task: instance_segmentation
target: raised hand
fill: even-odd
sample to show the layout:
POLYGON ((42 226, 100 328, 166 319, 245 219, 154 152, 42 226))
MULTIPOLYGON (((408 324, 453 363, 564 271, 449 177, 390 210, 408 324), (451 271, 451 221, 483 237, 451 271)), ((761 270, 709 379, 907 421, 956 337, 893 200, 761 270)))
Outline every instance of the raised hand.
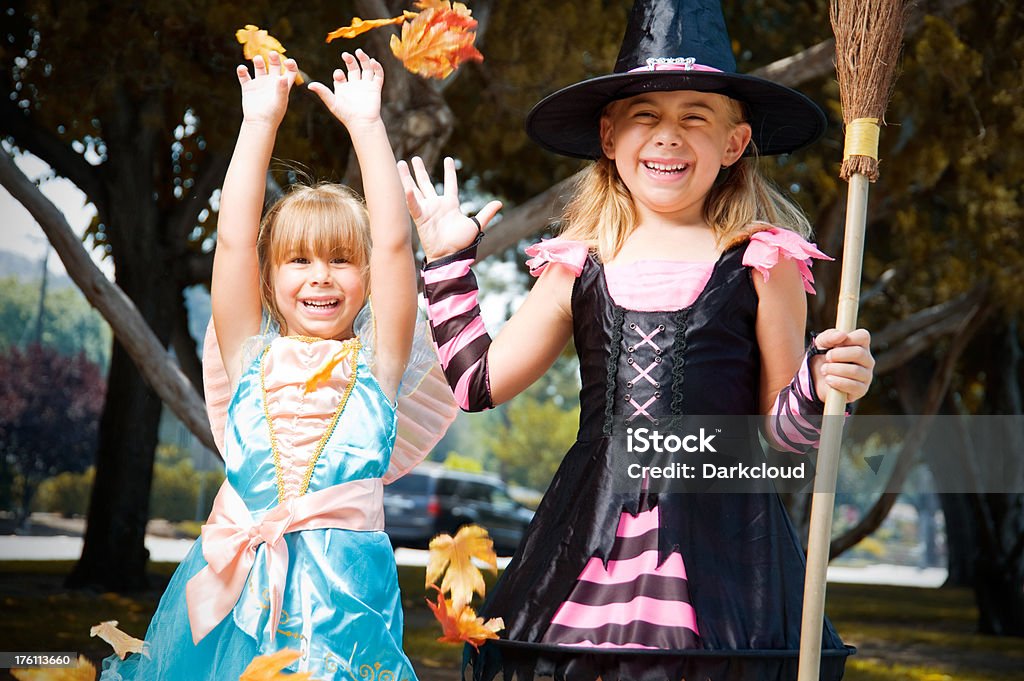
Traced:
POLYGON ((245 65, 239 65, 236 70, 242 93, 243 121, 250 123, 265 123, 275 126, 279 125, 286 111, 289 93, 299 71, 294 59, 286 59, 283 63, 283 73, 281 57, 278 53, 272 51, 269 55, 269 66, 261 55, 256 55, 253 59, 254 77, 250 76, 248 69, 245 65))
POLYGON ((347 74, 340 69, 336 69, 333 74, 333 91, 321 83, 313 82, 308 85, 309 89, 317 94, 331 113, 351 130, 353 126, 376 123, 380 120, 381 102, 381 95, 384 79, 383 68, 376 59, 372 59, 360 49, 353 55, 347 52, 343 53, 342 57, 347 69, 347 74))
POLYGON ((475 219, 479 224, 462 213, 458 195, 457 178, 454 160, 447 156, 444 160, 444 180, 443 193, 438 195, 421 158, 415 157, 411 160, 412 172, 406 161, 399 161, 398 170, 405 193, 407 206, 416 226, 426 259, 432 261, 463 249, 470 245, 500 209, 502 204, 498 201, 491 201, 478 212, 475 219))

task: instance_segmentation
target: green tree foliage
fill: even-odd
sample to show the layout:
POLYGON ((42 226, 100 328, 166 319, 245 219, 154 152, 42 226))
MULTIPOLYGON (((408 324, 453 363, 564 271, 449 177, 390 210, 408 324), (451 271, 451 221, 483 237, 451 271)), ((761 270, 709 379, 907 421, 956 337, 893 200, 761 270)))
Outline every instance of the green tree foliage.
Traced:
POLYGON ((36 339, 34 333, 37 322, 40 287, 38 282, 22 281, 9 277, 0 279, 0 353, 12 348, 24 348, 33 341, 52 348, 65 355, 84 353, 88 360, 102 367, 109 362, 111 335, 109 327, 98 312, 89 305, 80 291, 73 287, 47 288, 41 338, 36 339))
POLYGON ((50 348, 34 345, 24 350, 13 348, 0 355, 0 464, 7 479, 16 477, 21 479, 21 498, 16 501, 16 509, 21 519, 26 516, 36 489, 43 479, 64 471, 81 471, 91 464, 95 451, 99 412, 103 402, 104 384, 98 368, 82 355, 67 357, 50 348))

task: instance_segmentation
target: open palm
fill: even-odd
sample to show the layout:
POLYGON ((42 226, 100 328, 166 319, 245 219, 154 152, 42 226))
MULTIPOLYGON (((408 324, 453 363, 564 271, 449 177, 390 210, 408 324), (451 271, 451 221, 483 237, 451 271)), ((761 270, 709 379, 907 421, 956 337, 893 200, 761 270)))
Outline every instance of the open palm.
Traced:
POLYGON ((243 116, 245 121, 266 123, 277 126, 283 118, 287 107, 289 92, 298 74, 298 68, 294 59, 287 59, 282 63, 280 55, 272 51, 266 61, 261 55, 256 55, 253 59, 254 76, 250 76, 248 69, 245 65, 238 65, 236 72, 241 88, 243 116))
POLYGON ((335 117, 339 119, 350 130, 354 126, 376 122, 380 118, 381 104, 381 95, 384 79, 384 73, 381 65, 361 50, 357 50, 355 55, 345 52, 342 57, 347 69, 347 74, 341 69, 336 69, 333 74, 333 91, 321 83, 310 83, 309 89, 316 93, 335 117))
POLYGON ((501 202, 491 201, 474 218, 479 222, 479 230, 476 222, 462 213, 458 195, 457 178, 454 160, 449 157, 444 159, 444 184, 442 194, 437 193, 421 158, 415 157, 411 161, 412 171, 403 160, 398 165, 399 175, 402 181, 410 214, 414 220, 424 253, 428 261, 440 258, 463 249, 473 243, 479 233, 501 208, 501 202))

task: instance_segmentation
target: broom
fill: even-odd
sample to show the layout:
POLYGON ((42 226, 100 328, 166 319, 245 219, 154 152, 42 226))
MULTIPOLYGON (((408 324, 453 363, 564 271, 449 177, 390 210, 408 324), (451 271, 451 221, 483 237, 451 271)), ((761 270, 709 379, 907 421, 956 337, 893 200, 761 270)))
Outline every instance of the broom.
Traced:
MULTIPOLYGON (((830 0, 830 17, 836 40, 836 63, 845 128, 844 156, 840 176, 849 182, 842 269, 836 328, 848 333, 856 328, 858 310, 869 183, 878 179, 878 143, 880 124, 892 92, 905 23, 905 0, 830 0)), ((825 404, 810 521, 801 631, 798 681, 815 681, 819 679, 826 581, 837 474, 846 400, 846 394, 830 388, 825 404)))

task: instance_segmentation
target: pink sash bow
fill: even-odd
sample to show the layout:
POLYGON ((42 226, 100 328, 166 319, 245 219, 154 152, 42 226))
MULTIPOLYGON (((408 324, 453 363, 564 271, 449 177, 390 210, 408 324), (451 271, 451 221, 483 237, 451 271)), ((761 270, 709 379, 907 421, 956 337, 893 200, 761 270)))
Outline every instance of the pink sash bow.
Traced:
POLYGON ((198 643, 227 616, 238 601, 255 560, 257 546, 266 543, 265 559, 270 595, 270 618, 267 624, 268 638, 272 638, 280 619, 289 560, 284 534, 302 530, 331 528, 368 531, 384 529, 381 479, 367 479, 348 482, 287 500, 274 507, 257 523, 237 493, 226 480, 217 494, 210 517, 201 530, 203 555, 208 564, 188 581, 186 588, 187 609, 194 643, 198 643))

